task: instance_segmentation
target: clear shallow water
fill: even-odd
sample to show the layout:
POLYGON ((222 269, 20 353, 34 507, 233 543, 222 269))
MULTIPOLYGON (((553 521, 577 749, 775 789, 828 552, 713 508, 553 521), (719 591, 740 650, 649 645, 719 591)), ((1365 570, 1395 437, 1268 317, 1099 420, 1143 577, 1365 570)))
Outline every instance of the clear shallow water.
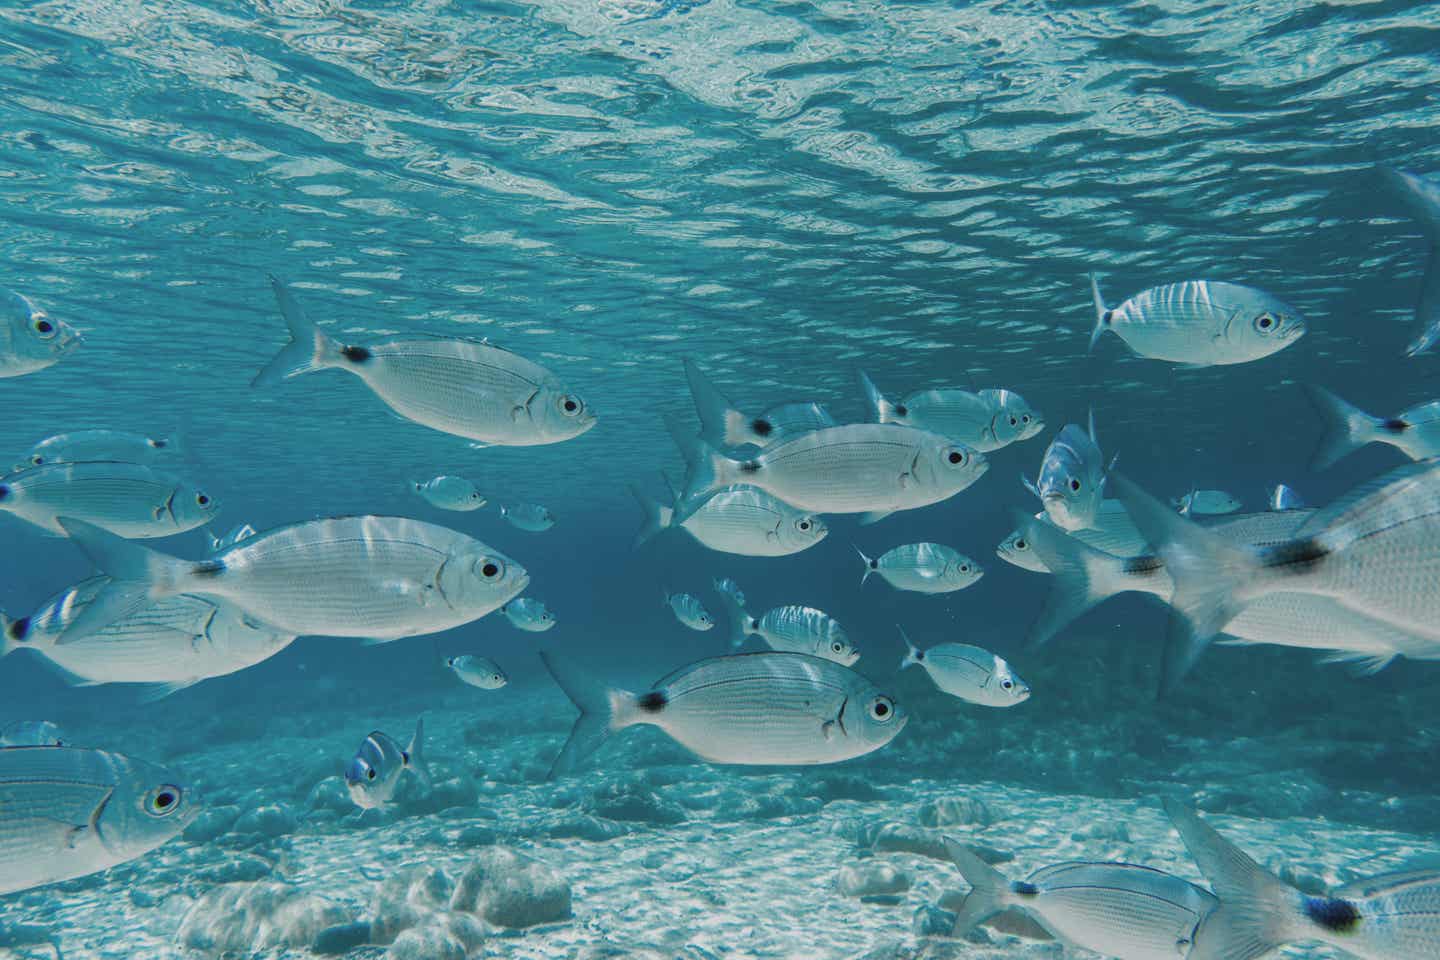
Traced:
MULTIPOLYGON (((453 524, 520 558, 562 626, 534 638, 493 617, 443 636, 360 650, 348 641, 309 639, 264 666, 141 709, 124 690, 68 690, 26 655, 2 661, 0 719, 42 713, 134 754, 174 760, 214 789, 240 796, 233 767, 170 731, 233 723, 255 751, 285 732, 291 711, 337 734, 303 776, 263 765, 244 789, 305 793, 382 715, 400 737, 410 709, 451 691, 434 653, 484 652, 513 674, 493 736, 543 714, 548 736, 513 747, 548 762, 570 717, 532 655, 538 643, 609 665, 635 686, 721 647, 722 638, 683 631, 660 604, 660 587, 701 591, 713 575, 734 575, 757 603, 810 602, 842 618, 862 648, 861 670, 904 697, 917 717, 898 741, 852 770, 898 790, 909 776, 1138 800, 1160 789, 1225 791, 1230 812, 1433 832, 1436 667, 1404 662, 1365 682, 1278 649, 1211 652, 1180 696, 1157 705, 1152 694, 1162 614, 1134 598, 1108 603, 1039 656, 1018 649, 1042 581, 992 558, 1013 509, 1033 506, 1015 476, 1033 473, 1049 435, 995 453, 989 476, 955 500, 860 530, 841 518, 819 548, 781 561, 724 558, 679 538, 630 553, 637 514, 623 487, 680 468, 660 415, 690 410, 679 358, 694 355, 744 409, 812 397, 859 417, 851 367, 861 363, 890 394, 946 383, 1019 389, 1055 428, 1094 407, 1104 448, 1157 493, 1219 485, 1257 505, 1266 485, 1284 479, 1318 502, 1396 461, 1391 450, 1367 450, 1321 476, 1304 469, 1319 428, 1294 383, 1319 382, 1381 415, 1433 397, 1432 361, 1403 359, 1422 256, 1417 234, 1372 168, 1440 171, 1436 4, 1158 4, 312 3, 76 3, 10 4, 0 10, 0 205, 7 227, 1 280, 86 330, 84 349, 44 374, 0 382, 0 449, 18 452, 48 433, 94 425, 187 433, 193 470, 225 502, 224 521, 266 526, 324 514, 395 511, 453 524), (547 364, 587 398, 602 423, 580 439, 548 448, 482 450, 393 417, 353 379, 326 372, 255 392, 248 381, 285 339, 265 274, 287 278, 313 316, 354 342, 400 330, 487 337, 547 364), (1261 285, 1304 310, 1312 331, 1297 346, 1257 364, 1191 372, 1128 357, 1112 337, 1088 358, 1089 270, 1100 270, 1112 300, 1158 282, 1205 276, 1261 285), (963 638, 1004 652, 1037 692, 1018 710, 981 712, 937 696, 920 675, 898 677, 897 619, 923 644, 963 638), (975 588, 938 600, 859 583, 851 539, 870 552, 913 539, 939 539, 980 559, 989 572, 975 588), (554 531, 523 535, 494 514, 442 515, 403 493, 404 480, 445 471, 473 476, 491 497, 540 500, 561 516, 554 531)), ((0 607, 23 613, 88 569, 72 547, 0 517, 0 607)), ((431 720, 454 738, 466 708, 451 701, 449 719, 431 720)), ((627 772, 646 758, 621 752, 605 768, 627 772)), ((197 556, 198 535, 166 545, 197 556)))

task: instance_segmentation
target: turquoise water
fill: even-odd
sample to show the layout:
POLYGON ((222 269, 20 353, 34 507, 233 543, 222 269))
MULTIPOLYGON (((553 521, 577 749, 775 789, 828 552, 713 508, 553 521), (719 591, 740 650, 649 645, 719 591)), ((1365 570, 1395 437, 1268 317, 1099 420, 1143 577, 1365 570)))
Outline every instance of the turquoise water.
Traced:
MULTIPOLYGON (((168 956, 199 948, 179 930, 188 910, 226 880, 290 882, 371 920, 380 876, 464 860, 463 829, 484 829, 570 878, 575 920, 465 947, 472 956, 851 956, 917 942, 913 916, 962 883, 947 862, 901 851, 912 892, 860 907, 829 885, 866 837, 845 823, 914 822, 920 806, 959 794, 1004 812, 977 840, 1039 866, 1073 843, 1075 856, 1153 862, 1198 879, 1153 801, 1163 793, 1252 823, 1251 853, 1301 860, 1322 879, 1363 858, 1391 867, 1431 852, 1440 817, 1434 774, 1440 670, 1405 660, 1366 680, 1282 647, 1211 650, 1176 696, 1155 699, 1163 608, 1130 596, 1108 602, 1038 653, 1022 644, 1045 581, 994 557, 1055 430, 1094 411, 1103 450, 1157 495, 1220 487, 1260 510, 1268 487, 1283 480, 1317 504, 1401 461, 1393 449, 1373 446, 1320 474, 1306 468, 1321 426, 1297 385, 1315 382, 1382 416, 1434 397, 1433 359, 1405 359, 1425 254, 1418 229, 1376 170, 1440 171, 1440 4, 1308 4, 552 2, 54 2, 0 6, 0 280, 85 331, 86 344, 50 370, 0 382, 0 448, 17 456, 45 435, 92 426, 185 436, 186 470, 223 502, 220 529, 357 513, 401 514, 455 527, 521 560, 560 625, 545 634, 520 633, 498 614, 445 633, 380 645, 307 637, 265 664, 146 705, 124 687, 72 688, 25 652, 0 660, 0 719, 53 719, 78 742, 173 765, 217 808, 286 805, 297 821, 281 835, 181 839, 115 872, 0 899, 0 922, 53 926, 67 956, 168 956), (639 515, 625 488, 684 472, 662 416, 692 416, 683 358, 694 357, 743 410, 818 399, 845 421, 865 416, 852 371, 860 365, 892 396, 941 385, 1017 389, 1048 421, 1042 436, 991 453, 989 474, 954 499, 862 528, 843 516, 815 549, 777 560, 716 555, 675 532, 632 552, 639 515), (832 770, 704 768, 657 735, 627 733, 585 777, 554 785, 543 778, 574 716, 535 652, 566 652, 635 688, 726 647, 721 632, 688 632, 659 601, 665 588, 703 596, 715 576, 734 576, 758 607, 804 602, 841 618, 863 653, 857 669, 907 704, 910 726, 886 749, 832 770), (249 382, 287 338, 266 276, 282 277, 326 330, 357 344, 404 332, 488 339, 545 365, 585 397, 600 424, 565 444, 485 449, 393 416, 358 380, 326 371, 259 391, 249 382), (1302 310, 1310 332, 1294 347, 1252 364, 1189 370, 1132 356, 1111 336, 1087 356, 1092 270, 1115 301, 1157 283, 1210 277, 1261 286, 1302 310), (314 800, 372 727, 403 740, 425 710, 431 760, 462 787, 454 805, 372 815, 314 800), (1006 656, 1034 689, 1029 702, 1004 712, 961 704, 900 663, 899 621, 921 643, 974 642, 1006 656), (919 539, 950 543, 987 568, 974 588, 935 598, 865 584, 851 542, 872 553, 919 539), (441 513, 406 492, 405 482, 445 472, 471 476, 493 503, 474 514, 441 513), (488 655, 511 676, 500 692, 460 687, 439 657, 488 655), (514 530, 494 510, 504 500, 545 503, 559 522, 540 535, 514 530), (1134 817, 1131 839, 1072 840, 1081 823, 1134 817), (677 813, 604 816, 606 789, 677 813), (600 817, 577 838, 553 825, 569 815, 600 817), (730 869, 752 855, 761 877, 730 869)), ((89 562, 68 542, 0 516, 0 606, 17 617, 87 574, 89 562)), ((1028 955, 1028 942, 998 934, 974 956, 1028 955)), ((158 545, 193 559, 205 546, 198 531, 158 545)), ((301 939, 249 952, 308 956, 301 939)), ((384 956, 384 942, 354 946, 353 956, 384 956)))

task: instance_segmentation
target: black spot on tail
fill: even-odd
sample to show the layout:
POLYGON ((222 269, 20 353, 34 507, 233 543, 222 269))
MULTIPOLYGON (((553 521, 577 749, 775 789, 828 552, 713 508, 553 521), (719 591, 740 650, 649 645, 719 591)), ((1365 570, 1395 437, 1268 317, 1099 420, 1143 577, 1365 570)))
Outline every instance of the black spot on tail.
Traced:
POLYGON ((870 559, 868 563, 870 570, 878 570, 878 560, 874 559, 870 559))
POLYGON ((7 498, 10 492, 10 489, 8 485, 0 484, 0 502, 7 498))
POLYGON ((768 436, 772 433, 774 428, 772 423, 763 418, 758 418, 752 422, 751 427, 754 433, 758 436, 764 437, 768 436))
POLYGON ((664 691, 651 691, 638 698, 638 705, 641 710, 648 713, 658 713, 667 705, 668 699, 664 691))
POLYGON ((7 632, 12 640, 19 642, 23 641, 29 635, 31 624, 31 618, 27 617, 23 617, 12 622, 7 632))
POLYGON ((212 559, 196 563, 193 569, 193 573, 197 576, 202 577, 213 577, 217 576, 225 571, 226 567, 223 561, 216 559, 212 559))
POLYGON ((1037 896, 1040 892, 1038 887, 1031 883, 1023 881, 1015 881, 1011 883, 1011 890, 1015 895, 1028 897, 1033 896, 1037 896))
POLYGON ((1102 318, 1102 323, 1106 325, 1112 324, 1114 315, 1114 310, 1106 310, 1102 318))
POLYGON ((346 359, 354 363, 359 364, 366 362, 371 358, 371 353, 367 348, 356 346, 346 346, 341 351, 342 356, 346 359))
POLYGON ((741 464, 740 469, 741 473, 753 473, 758 472, 761 468, 759 461, 751 460, 741 464))
POLYGON ((1331 552, 1315 538, 1307 538, 1276 545, 1263 551, 1262 560, 1264 566, 1273 568, 1292 567, 1298 572, 1314 567, 1326 558, 1331 552))
POLYGON ((168 441, 161 439, 151 440, 151 446, 155 449, 165 449, 168 445, 168 441))
POLYGON ((1164 568, 1164 562, 1161 557, 1150 555, 1142 555, 1124 559, 1122 566, 1123 572, 1130 575, 1143 576, 1153 575, 1164 568))
POLYGON ((1393 418, 1385 420, 1382 424, 1382 428, 1389 433, 1398 434, 1402 433, 1409 429, 1410 425, 1406 420, 1393 418))
POLYGON ((908 415, 908 407, 902 403, 895 406, 894 410, 897 416, 903 417, 908 415))
POLYGON ((1355 931, 1363 918, 1357 907, 1347 900, 1316 897, 1306 897, 1304 903, 1304 911, 1310 919, 1325 930, 1338 933, 1346 933, 1355 931))

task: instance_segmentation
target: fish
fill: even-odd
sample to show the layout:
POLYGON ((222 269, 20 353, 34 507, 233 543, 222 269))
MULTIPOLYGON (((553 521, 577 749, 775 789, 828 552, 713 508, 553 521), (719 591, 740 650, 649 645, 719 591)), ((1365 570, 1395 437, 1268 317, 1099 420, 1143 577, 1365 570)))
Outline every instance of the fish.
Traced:
POLYGON ((463 512, 477 510, 484 507, 488 501, 480 492, 473 482, 461 477, 449 475, 441 475, 425 481, 410 481, 410 487, 413 492, 432 505, 440 509, 463 512))
POLYGON ((483 689, 498 689, 507 685, 508 678, 502 669, 489 659, 472 655, 462 655, 447 658, 444 663, 458 678, 468 685, 483 689))
POLYGON ((1308 505, 1303 498, 1292 488, 1285 484, 1279 483, 1271 490, 1267 498, 1268 507, 1271 511, 1280 512, 1294 510, 1305 509, 1308 505))
POLYGON ((984 569, 970 558, 947 546, 934 543, 922 542, 898 546, 875 558, 870 557, 855 546, 863 565, 862 586, 873 572, 897 589, 932 594, 954 592, 973 585, 984 575, 984 569))
POLYGON ((1092 411, 1089 418, 1088 434, 1075 424, 1067 424, 1057 435, 1046 450, 1036 483, 1021 478, 1026 487, 1041 500, 1044 509, 1054 524, 1066 530, 1075 530, 1095 527, 1107 476, 1114 465, 1114 458, 1107 468, 1098 444, 1092 411))
POLYGON ((1385 176, 1395 193, 1403 199, 1410 215, 1419 225, 1426 240, 1427 252, 1420 292, 1415 309, 1416 321, 1419 332, 1407 348, 1406 356, 1414 357, 1429 352, 1440 339, 1440 182, 1403 171, 1384 169, 1385 176))
POLYGON ((715 578, 712 583, 715 591, 723 595, 728 595, 738 604, 743 607, 745 603, 745 593, 732 578, 715 578))
POLYGON ((551 675, 581 713, 552 768, 551 778, 572 772, 614 733, 634 725, 652 725, 705 761, 721 764, 766 765, 806 765, 835 763, 865 755, 888 744, 904 727, 909 717, 902 706, 855 671, 835 662, 798 653, 768 652, 729 655, 700 660, 667 675, 642 694, 609 687, 568 659, 546 651, 540 654, 551 675))
POLYGON ((0 610, 0 658, 21 649, 39 654, 73 687, 118 683, 145 685, 144 699, 155 700, 213 677, 227 675, 258 664, 286 649, 296 638, 256 620, 229 603, 188 595, 167 596, 85 638, 61 642, 66 629, 108 584, 108 578, 95 576, 58 593, 29 616, 12 620, 0 610))
POLYGON ((722 454, 697 437, 681 447, 688 467, 684 510, 676 512, 681 523, 711 494, 737 482, 757 487, 803 511, 822 513, 863 513, 862 522, 874 522, 894 512, 930 505, 954 496, 978 480, 988 468, 984 455, 966 446, 915 428, 877 424, 856 424, 813 431, 769 445, 755 457, 741 461, 722 454))
POLYGON ((1440 400, 1431 400, 1411 407, 1390 418, 1372 416, 1325 389, 1314 385, 1304 385, 1305 393, 1324 423, 1324 433, 1311 460, 1311 469, 1323 470, 1351 453, 1371 443, 1389 444, 1412 460, 1420 460, 1440 455, 1440 400))
POLYGON ((27 297, 12 290, 0 289, 0 378, 11 378, 31 374, 54 365, 84 342, 80 332, 67 323, 54 317, 27 297))
MULTIPOLYGON (((1096 515, 1094 527, 1067 532, 1086 544, 1108 553, 1124 557, 1137 555, 1147 551, 1148 543, 1136 527, 1121 503, 1114 499, 1102 501, 1096 515)), ((1039 573, 1050 572, 1041 560, 1036 557, 1023 530, 1016 528, 997 548, 996 555, 1017 567, 1039 573)), ((1047 513, 1042 511, 1034 516, 1049 525, 1054 526, 1047 513)))
POLYGON ((721 591, 720 595, 730 621, 732 649, 738 649, 750 635, 759 636, 772 650, 801 653, 830 660, 845 666, 853 665, 861 656, 850 641, 847 631, 839 622, 822 611, 806 606, 790 605, 773 608, 758 618, 751 617, 736 594, 721 591))
POLYGON ((257 531, 252 525, 245 523, 233 527, 223 535, 217 537, 207 531, 207 539, 211 554, 222 552, 255 535, 257 531))
POLYGON ((141 434, 107 429, 87 429, 52 436, 38 442, 31 447, 16 470, 56 463, 90 461, 116 461, 155 466, 183 458, 182 448, 178 437, 153 437, 141 434))
POLYGON ((670 609, 681 624, 695 631, 707 631, 713 628, 714 620, 698 598, 691 594, 681 593, 672 594, 662 590, 662 602, 670 609))
POLYGON ((529 532, 543 532, 554 526, 556 518, 550 510, 537 504, 525 503, 515 503, 511 504, 502 504, 499 508, 501 515, 515 528, 529 532))
POLYGON ((0 726, 0 748, 32 746, 61 746, 68 745, 67 740, 58 724, 50 721, 18 720, 0 726))
POLYGON ((0 894, 13 893, 92 874, 140 857, 177 836, 201 810, 192 790, 166 768, 116 753, 65 746, 25 746, 0 750, 0 842, 0 894))
MULTIPOLYGON (((1047 931, 1065 943, 1119 960, 1196 960, 1221 901, 1215 895, 1183 879, 1152 868, 1128 863, 1066 862, 1044 867, 1030 874, 1024 881, 1010 881, 972 850, 949 837, 943 837, 947 853, 971 889, 957 910, 952 935, 961 938, 981 922, 1012 906, 1035 918, 1047 931)), ((1225 960, 1241 960, 1250 954, 1225 954, 1225 960)))
POLYGON ((1003 658, 978 646, 955 643, 942 643, 923 651, 916 648, 902 627, 896 626, 908 650, 899 665, 902 670, 913 665, 922 666, 940 690, 952 696, 977 704, 995 707, 1011 707, 1027 700, 1031 692, 1029 685, 1020 678, 1003 658))
POLYGON ((1307 331, 1306 321, 1299 311, 1267 292, 1238 284, 1206 280, 1178 282, 1148 289, 1111 308, 1105 305, 1096 275, 1090 277, 1096 320, 1088 346, 1091 352, 1105 331, 1117 334, 1136 355, 1198 367, 1243 363, 1261 359, 1296 343, 1307 331))
POLYGON ((368 345, 340 344, 309 319, 286 285, 272 275, 270 282, 292 339, 254 379, 251 386, 266 387, 295 376, 322 369, 340 369, 356 376, 389 408, 404 419, 485 445, 530 446, 564 442, 593 429, 598 419, 585 401, 545 367, 489 343, 437 337, 386 340, 368 345))
POLYGON ((1036 435, 1043 429, 1044 421, 1017 392, 1001 389, 988 389, 977 392, 951 387, 914 392, 898 402, 888 401, 865 372, 857 370, 857 379, 870 407, 871 419, 878 423, 890 423, 913 427, 955 440, 985 454, 1036 435))
POLYGON ((473 538, 441 526, 399 517, 361 516, 304 521, 255 535, 222 553, 197 562, 183 560, 119 538, 89 523, 61 518, 72 540, 111 579, 63 632, 59 643, 75 642, 169 595, 188 594, 232 603, 253 618, 288 634, 355 637, 378 642, 442 631, 476 620, 520 594, 530 581, 526 570, 513 560, 473 538))
POLYGON ((1182 803, 1168 798, 1163 805, 1177 832, 1221 904, 1203 925, 1189 960, 1252 960, 1266 955, 1287 943, 1314 942, 1329 944, 1345 954, 1367 960, 1418 960, 1440 956, 1440 870, 1418 869, 1374 876, 1348 884, 1325 897, 1302 893, 1257 863, 1182 803))
POLYGON ((823 405, 811 402, 782 404, 754 417, 748 416, 735 409, 731 403, 704 374, 692 359, 686 358, 683 363, 704 439, 715 447, 736 447, 749 445, 764 447, 794 436, 839 424, 823 405))
POLYGON ((501 607, 501 611, 514 626, 528 632, 544 632, 556 626, 556 618, 546 607, 542 601, 524 597, 520 597, 509 601, 501 607))
POLYGON ((1241 509, 1244 505, 1231 494, 1218 490, 1209 490, 1193 489, 1186 495, 1172 499, 1172 505, 1184 516, 1210 516, 1231 514, 1241 509))
MULTIPOLYGON (((706 496, 702 502, 687 511, 655 501, 633 484, 628 488, 643 512, 643 523, 632 544, 638 548, 666 529, 682 530, 703 546, 715 551, 747 556, 788 556, 813 547, 828 536, 829 528, 818 515, 799 510, 758 488, 743 484, 728 485, 706 496)), ((672 503, 680 497, 679 491, 672 491, 672 503)))
POLYGON ((0 477, 0 510, 48 531, 65 535, 58 518, 67 517, 92 523, 118 535, 138 539, 169 537, 210 523, 221 507, 217 499, 192 483, 173 474, 143 465, 114 461, 44 464, 0 477))
POLYGON ((372 731, 361 744, 345 769, 344 777, 347 789, 354 803, 362 809, 380 809, 391 805, 405 773, 409 773, 415 776, 427 791, 432 787, 432 777, 423 757, 422 744, 424 733, 423 717, 419 717, 409 746, 402 750, 397 742, 382 731, 372 731))

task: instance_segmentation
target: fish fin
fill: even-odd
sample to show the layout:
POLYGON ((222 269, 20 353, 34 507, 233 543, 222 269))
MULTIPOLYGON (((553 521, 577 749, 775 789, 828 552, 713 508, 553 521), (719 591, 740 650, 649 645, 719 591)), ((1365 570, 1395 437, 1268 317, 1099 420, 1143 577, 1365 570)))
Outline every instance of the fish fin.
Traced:
POLYGON ((627 488, 642 510, 642 523, 633 540, 632 549, 638 549, 655 536, 667 529, 673 516, 673 510, 665 507, 647 495, 634 484, 628 484, 627 488))
POLYGON ((711 444, 725 446, 737 446, 756 442, 746 416, 733 408, 732 404, 705 375, 691 357, 683 360, 685 372, 701 427, 701 435, 711 444))
POLYGON ((731 482, 731 473, 736 462, 725 456, 702 438, 690 436, 674 417, 666 416, 665 420, 667 427, 686 461, 687 469, 682 500, 691 509, 683 509, 678 501, 673 523, 683 523, 697 506, 703 503, 706 496, 731 482))
POLYGON ((872 571, 872 560, 856 545, 852 543, 852 545, 861 560, 864 567, 861 580, 861 587, 864 585, 872 571))
POLYGON ((660 475, 665 485, 670 497, 672 510, 678 505, 682 498, 682 493, 679 487, 665 471, 660 471, 660 475))
POLYGON ((1172 799, 1164 800, 1164 809, 1221 905, 1206 919, 1188 960, 1255 960, 1303 933, 1303 925, 1297 921, 1300 895, 1219 834, 1188 807, 1172 799))
POLYGON ((1052 586, 1038 615, 1030 628, 1028 643, 1035 648, 1041 647, 1072 622, 1106 599, 1129 589, 1123 581, 1122 559, 1094 548, 1051 524, 1017 511, 1018 526, 1035 552, 1053 576, 1052 586))
POLYGON ((1385 170, 1387 177, 1395 191, 1403 197, 1409 213, 1420 225, 1428 243, 1427 257, 1421 283, 1421 289, 1415 310, 1419 333, 1407 348, 1406 355, 1413 357, 1430 351, 1440 339, 1440 184, 1403 171, 1385 170))
POLYGON ((738 649, 743 645, 749 634, 747 628, 750 618, 739 599, 732 593, 728 591, 718 591, 730 624, 730 645, 732 649, 738 649))
POLYGON ((610 688, 569 659, 542 651, 540 657, 556 682, 580 711, 568 738, 549 773, 551 779, 573 772, 583 760, 599 749, 614 732, 639 722, 638 698, 631 692, 617 688, 610 688))
POLYGON ((145 684, 141 686, 137 699, 139 703, 146 704, 156 702, 194 685, 199 681, 191 680, 178 682, 145 684))
POLYGON ((1105 304, 1101 292, 1098 281, 1098 275, 1091 273, 1089 277, 1091 285, 1092 297, 1096 314, 1096 322, 1090 337, 1087 352, 1093 352, 1097 342, 1106 330, 1110 328, 1110 311, 1105 304))
POLYGON ((1020 477, 1023 487, 1043 503, 1043 498, 1036 483, 1023 474, 1020 477))
POLYGON ((892 515, 896 511, 892 510, 876 510, 861 514, 858 523, 862 526, 872 525, 892 515))
POLYGON ((983 921, 1006 908, 1011 903, 1010 886, 1008 879, 969 848, 947 836, 942 838, 949 857, 971 889, 957 912, 951 936, 962 937, 983 921))
POLYGON ((338 354, 340 347, 306 316, 301 306, 285 284, 272 275, 269 279, 283 317, 289 329, 291 339, 252 380, 252 387, 268 386, 288 378, 337 364, 331 358, 338 354))
POLYGON ((111 624, 150 605, 155 599, 184 591, 183 587, 192 580, 192 565, 188 562, 126 540, 104 529, 81 520, 61 517, 56 520, 73 541, 110 580, 58 638, 57 645, 63 645, 94 634, 111 624))
POLYGON ((1181 517, 1192 518, 1195 500, 1198 493, 1198 487, 1192 484, 1189 493, 1180 499, 1177 512, 1181 517))
POLYGON ((1272 490, 1269 497, 1269 504, 1271 511, 1281 511, 1305 509, 1307 505, 1304 499, 1293 488, 1286 484, 1278 483, 1272 490))
POLYGON ((415 730, 411 740, 406 750, 406 768, 417 777, 427 790, 433 788, 433 779, 424 755, 424 721, 423 714, 417 717, 415 730))
POLYGON ((1321 664, 1344 664, 1352 676, 1360 677, 1372 676, 1384 670, 1400 653, 1373 654, 1349 651, 1334 651, 1320 658, 1321 664))
POLYGON ((1370 443, 1385 440, 1384 421, 1366 413, 1324 388, 1309 384, 1303 384, 1304 392, 1321 418, 1324 432, 1311 459, 1311 470, 1323 470, 1349 454, 1370 443))
POLYGON ((897 624, 897 629, 908 650, 903 657, 899 669, 903 670, 909 666, 921 664, 923 653, 915 646, 902 626, 897 624))
POLYGON ((896 422, 896 411, 894 405, 887 400, 874 383, 863 370, 857 368, 855 372, 857 380, 870 412, 871 419, 875 422, 884 424, 896 422))
POLYGON ((1176 586, 1170 601, 1172 609, 1162 661, 1162 695, 1173 691, 1198 659, 1210 641, 1245 605, 1244 590, 1261 570, 1254 553, 1229 544, 1166 507, 1119 472, 1114 477, 1117 495, 1140 531, 1164 560, 1176 586))

